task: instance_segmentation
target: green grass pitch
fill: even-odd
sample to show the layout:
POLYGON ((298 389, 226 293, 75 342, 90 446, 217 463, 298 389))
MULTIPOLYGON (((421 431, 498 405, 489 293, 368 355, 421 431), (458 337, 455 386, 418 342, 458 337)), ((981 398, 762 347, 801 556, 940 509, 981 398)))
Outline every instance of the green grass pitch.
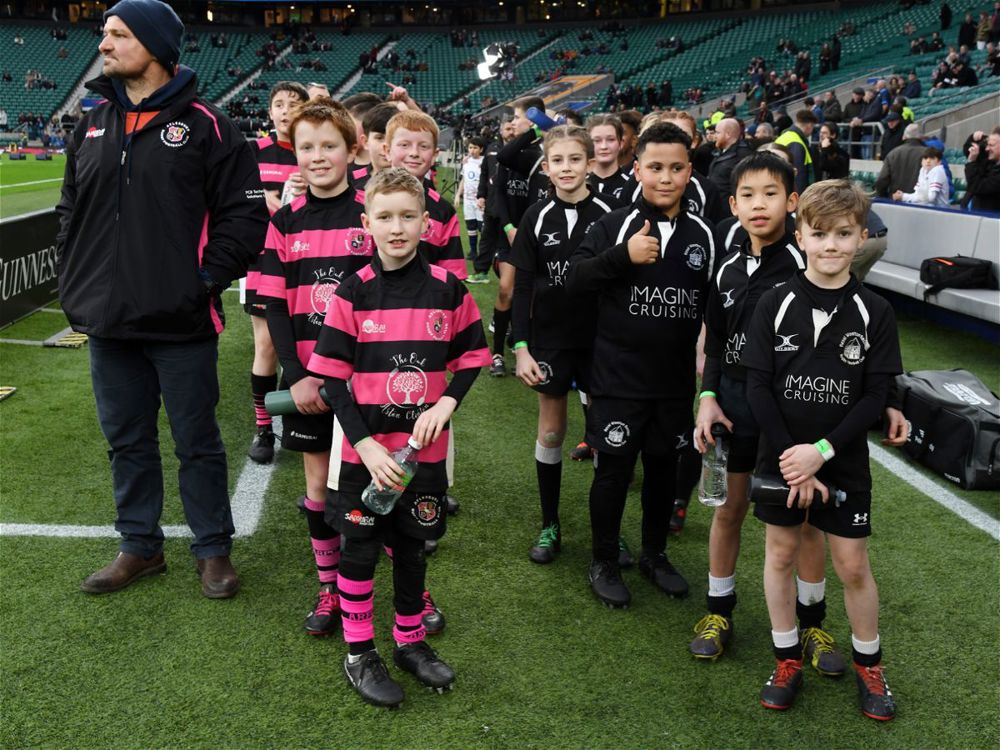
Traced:
MULTIPOLYGON (((235 542, 234 557, 244 590, 230 602, 202 598, 185 539, 167 540, 168 573, 104 598, 79 593, 79 581, 113 556, 114 540, 0 536, 1 747, 148 748, 724 748, 996 748, 1000 742, 998 543, 876 464, 871 554, 882 603, 881 630, 890 682, 900 705, 897 721, 882 725, 860 716, 853 681, 824 679, 809 671, 796 707, 785 713, 762 710, 756 696, 771 668, 769 626, 761 586, 764 529, 751 517, 744 528, 734 646, 718 663, 698 663, 686 653, 692 625, 703 615, 710 513, 694 503, 684 534, 670 541, 671 559, 692 583, 690 599, 669 600, 633 571, 625 574, 635 599, 629 611, 610 611, 596 604, 585 579, 590 547, 587 502, 591 468, 565 459, 563 486, 564 551, 554 564, 541 568, 526 559, 539 523, 533 463, 536 397, 512 377, 491 380, 484 372, 456 415, 457 463, 455 493, 463 505, 429 564, 428 583, 448 619, 448 627, 431 642, 459 673, 455 690, 443 696, 422 689, 407 675, 398 676, 408 694, 403 709, 391 713, 364 705, 347 686, 340 665, 346 649, 340 638, 309 639, 300 628, 317 587, 304 519, 293 506, 304 485, 298 456, 280 452, 256 533, 235 542)), ((114 520, 107 458, 94 411, 86 350, 53 350, 0 344, 0 384, 18 386, 18 393, 0 405, 0 522, 100 525, 114 520)), ((221 421, 235 485, 253 429, 248 372, 252 349, 250 325, 232 293, 225 294, 229 327, 220 339, 221 421)), ((997 348, 966 335, 907 319, 899 322, 907 369, 968 367, 998 390, 997 348)), ((386 561, 376 576, 376 635, 383 655, 391 650, 391 584, 386 561)), ((176 465, 165 419, 161 424, 167 493, 164 523, 183 524, 175 487, 176 465)), ((39 313, 0 334, 8 338, 44 338, 67 324, 59 314, 39 313)), ((838 582, 828 570, 828 627, 846 649, 850 638, 838 582)), ((1000 518, 998 493, 965 493, 937 484, 1000 518)), ((638 495, 632 491, 623 529, 633 547, 638 545, 638 495)), ((471 288, 488 323, 496 282, 471 288)), ((580 409, 571 398, 567 451, 582 434, 580 409)))
POLYGON ((23 161, 10 161, 7 155, 0 156, 0 218, 6 218, 33 211, 54 207, 58 202, 60 194, 60 185, 65 171, 65 156, 55 155, 51 161, 36 161, 34 155, 28 154, 23 161))

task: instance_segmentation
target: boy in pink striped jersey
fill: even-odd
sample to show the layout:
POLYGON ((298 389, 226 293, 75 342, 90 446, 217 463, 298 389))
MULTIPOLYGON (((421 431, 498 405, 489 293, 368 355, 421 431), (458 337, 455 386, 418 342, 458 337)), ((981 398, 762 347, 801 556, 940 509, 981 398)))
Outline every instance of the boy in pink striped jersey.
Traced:
POLYGON ((375 647, 373 620, 373 578, 381 544, 392 546, 395 618, 393 659, 398 668, 413 673, 422 684, 440 691, 450 688, 456 675, 426 643, 422 614, 426 563, 423 544, 444 534, 447 512, 445 496, 452 453, 449 431, 451 417, 479 373, 479 369, 491 362, 477 306, 461 282, 451 273, 430 263, 417 249, 429 222, 423 185, 404 169, 391 168, 377 172, 367 184, 364 223, 379 250, 368 265, 342 283, 331 298, 321 333, 309 362, 309 370, 325 377, 325 390, 336 415, 327 492, 327 520, 342 532, 343 546, 338 584, 344 635, 350 650, 343 667, 351 685, 367 703, 397 707, 404 699, 402 687, 391 678, 375 647), (377 515, 362 502, 362 494, 371 481, 379 488, 402 485, 405 475, 390 453, 406 445, 410 437, 421 445, 418 469, 388 515, 377 515))

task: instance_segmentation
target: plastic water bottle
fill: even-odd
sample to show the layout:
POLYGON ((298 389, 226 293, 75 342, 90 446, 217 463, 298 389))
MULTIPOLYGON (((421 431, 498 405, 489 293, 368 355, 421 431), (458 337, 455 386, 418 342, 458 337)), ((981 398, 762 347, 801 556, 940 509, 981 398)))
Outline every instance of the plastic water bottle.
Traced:
POLYGON ((404 476, 399 485, 393 486, 387 486, 380 491, 374 481, 369 484, 362 494, 362 502, 373 512, 380 515, 386 515, 391 512, 396 502, 408 485, 417 471, 418 465, 417 454, 423 446, 411 436, 406 445, 392 453, 392 458, 403 470, 404 476))
MULTIPOLYGON (((265 408, 270 416, 280 416, 297 413, 298 411, 290 390, 276 390, 265 393, 265 408)), ((321 387, 319 391, 320 396, 327 401, 327 394, 324 387, 321 387)))
MULTIPOLYGON (((790 488, 780 476, 754 475, 751 479, 749 496, 751 501, 767 505, 786 506, 790 488)), ((846 492, 828 484, 829 499, 837 508, 846 500, 846 492)), ((817 489, 814 493, 812 503, 817 504, 822 503, 821 494, 817 489)))
POLYGON ((561 117, 555 120, 549 117, 545 112, 534 107, 530 107, 525 114, 528 119, 542 130, 547 131, 558 125, 565 124, 565 118, 561 117))
POLYGON ((728 440, 728 431, 722 423, 714 423, 711 428, 711 433, 715 441, 715 446, 709 445, 707 451, 703 457, 701 478, 699 488, 699 501, 704 505, 711 507, 717 507, 723 505, 727 498, 727 464, 729 447, 728 440))

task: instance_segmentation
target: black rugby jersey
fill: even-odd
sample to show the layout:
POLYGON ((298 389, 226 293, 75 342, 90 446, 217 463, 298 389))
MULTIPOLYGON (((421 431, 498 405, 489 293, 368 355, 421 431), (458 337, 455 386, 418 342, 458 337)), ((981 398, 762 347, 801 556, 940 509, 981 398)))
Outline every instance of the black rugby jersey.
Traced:
MULTIPOLYGON (((692 170, 692 174, 684 193, 684 206, 686 211, 703 217, 714 223, 721 221, 729 215, 729 208, 724 202, 717 187, 712 182, 695 170, 692 170)), ((641 197, 641 186, 635 177, 634 172, 630 172, 622 198, 623 202, 632 203, 641 197)))
POLYGON ((792 445, 828 439, 837 454, 818 471, 817 478, 850 492, 871 490, 866 431, 882 411, 890 377, 903 371, 894 314, 888 302, 862 285, 853 275, 846 286, 834 290, 820 289, 798 272, 786 285, 767 291, 758 303, 741 361, 749 376, 748 399, 762 431, 762 445, 757 470, 779 475, 778 455, 792 445), (762 396, 776 406, 777 420, 766 418, 769 404, 760 402, 762 396))
POLYGON ((607 177, 600 177, 593 173, 588 176, 588 183, 596 193, 612 197, 623 204, 635 201, 627 199, 628 191, 631 185, 633 191, 636 186, 631 178, 631 172, 620 167, 617 171, 607 177))
POLYGON ((306 369, 333 293, 341 282, 369 263, 374 251, 373 238, 362 228, 361 215, 364 209, 364 193, 349 188, 333 198, 317 198, 309 191, 281 209, 272 217, 262 258, 258 297, 266 297, 268 325, 288 383, 293 384, 306 375, 306 369))
POLYGON ((750 253, 749 238, 741 248, 723 257, 714 276, 708 295, 705 316, 706 331, 705 348, 706 359, 702 387, 706 390, 717 391, 721 372, 740 380, 745 380, 745 372, 740 363, 740 356, 746 341, 746 334, 755 309, 761 296, 768 290, 786 284, 796 273, 806 268, 805 254, 796 246, 793 236, 786 234, 778 242, 764 247, 759 258, 750 253))
POLYGON ((498 218, 503 228, 510 224, 517 228, 525 212, 532 204, 549 196, 551 184, 547 174, 542 171, 543 154, 539 144, 541 139, 533 128, 505 144, 498 154, 499 167, 495 179, 499 195, 496 206, 498 218))
POLYGON ((590 348, 593 343, 597 311, 595 294, 570 295, 565 286, 571 256, 597 220, 620 206, 618 202, 592 193, 575 205, 554 197, 544 202, 537 202, 528 209, 521 221, 509 259, 516 270, 512 325, 514 341, 528 341, 531 346, 559 349, 590 348))
POLYGON ((423 183, 425 191, 425 206, 429 216, 428 229, 421 237, 419 249, 428 262, 441 267, 455 275, 458 279, 463 280, 468 277, 461 240, 458 216, 452 204, 444 199, 429 180, 425 179, 423 183))
POLYGON ((373 173, 372 164, 360 165, 352 161, 347 172, 349 184, 355 189, 363 191, 373 173))
MULTIPOLYGON (((715 230, 716 245, 721 256, 738 251, 749 237, 748 233, 739 223, 738 218, 729 214, 726 218, 716 223, 715 230)), ((796 226, 795 213, 786 215, 785 226, 785 233, 794 237, 796 226)))
POLYGON ((281 192, 290 175, 299 171, 296 157, 291 143, 278 140, 277 132, 272 132, 268 136, 255 140, 256 154, 262 184, 265 190, 281 192))
POLYGON ((696 344, 700 333, 706 297, 716 259, 712 226, 705 219, 682 210, 672 221, 641 198, 634 205, 611 212, 597 222, 571 258, 568 283, 570 294, 598 293, 598 319, 591 390, 594 395, 633 399, 668 399, 689 404, 694 397, 696 344), (632 265, 626 243, 649 219, 651 226, 650 235, 661 242, 661 258, 651 265, 632 265))

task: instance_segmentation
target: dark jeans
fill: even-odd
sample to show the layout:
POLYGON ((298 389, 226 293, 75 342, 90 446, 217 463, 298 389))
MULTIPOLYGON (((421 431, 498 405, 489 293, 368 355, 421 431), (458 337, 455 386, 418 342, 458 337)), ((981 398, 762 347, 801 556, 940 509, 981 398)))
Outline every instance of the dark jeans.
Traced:
POLYGON ((148 557, 161 551, 164 535, 159 525, 164 495, 157 420, 162 395, 180 463, 178 483, 185 516, 195 538, 190 548, 198 559, 229 554, 234 529, 228 492, 226 455, 215 414, 219 393, 217 367, 218 339, 179 343, 108 339, 91 336, 89 340, 92 379, 100 425, 109 446, 117 518, 115 528, 122 534, 121 551, 148 557))
MULTIPOLYGON (((589 499, 592 534, 592 553, 595 560, 615 561, 618 557, 618 539, 628 491, 637 455, 615 455, 599 451, 589 499)), ((678 453, 674 452, 663 455, 649 455, 642 452, 643 480, 641 493, 642 513, 642 555, 652 556, 665 551, 675 492, 678 453)))

